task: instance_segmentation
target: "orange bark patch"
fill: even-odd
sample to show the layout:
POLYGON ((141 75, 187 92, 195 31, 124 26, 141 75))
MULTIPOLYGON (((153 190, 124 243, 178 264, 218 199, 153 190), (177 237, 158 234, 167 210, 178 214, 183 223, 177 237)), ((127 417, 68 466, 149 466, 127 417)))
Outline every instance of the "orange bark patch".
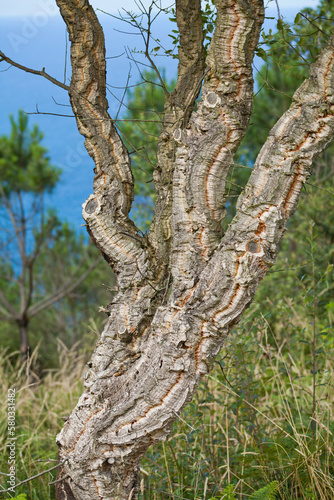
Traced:
POLYGON ((206 259, 208 252, 208 248, 203 242, 203 238, 205 231, 205 227, 202 227, 202 230, 200 231, 199 238, 199 243, 202 248, 202 255, 203 259, 206 259))
POLYGON ((297 186, 300 181, 299 177, 300 175, 300 169, 298 169, 295 175, 292 183, 290 188, 283 206, 283 210, 284 210, 286 217, 287 215, 287 208, 291 198, 297 191, 297 186))
POLYGON ((256 231, 255 230, 255 235, 259 236, 260 234, 266 230, 266 224, 262 221, 260 219, 260 222, 256 231))
POLYGON ((125 303, 123 310, 124 320, 125 318, 126 329, 128 326, 128 319, 127 312, 126 312, 128 307, 125 303))
POLYGON ((191 297, 193 293, 197 286, 197 285, 198 284, 194 285, 186 296, 179 305, 179 302, 177 305, 182 308, 183 308, 186 303, 191 297))
POLYGON ((262 172, 262 179, 261 183, 258 188, 255 194, 255 196, 258 196, 261 191, 266 179, 266 173, 264 172, 262 172))
POLYGON ((91 471, 90 473, 93 478, 94 483, 96 488, 97 493, 100 499, 103 500, 103 498, 100 493, 99 490, 96 478, 95 477, 91 471))

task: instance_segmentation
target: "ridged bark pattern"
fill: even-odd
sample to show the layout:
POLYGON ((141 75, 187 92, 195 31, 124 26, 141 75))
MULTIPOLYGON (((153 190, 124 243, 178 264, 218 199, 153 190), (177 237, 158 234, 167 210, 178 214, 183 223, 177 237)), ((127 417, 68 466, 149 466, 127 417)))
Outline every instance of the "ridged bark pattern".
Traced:
POLYGON ((118 290, 112 302, 106 309, 108 321, 97 344, 85 376, 85 390, 58 437, 60 465, 56 487, 58 500, 125 500, 137 498, 139 462, 149 445, 167 437, 173 423, 194 393, 202 376, 208 372, 229 331, 252 300, 259 282, 276 259, 279 243, 288 219, 295 209, 302 186, 310 174, 313 157, 326 147, 334 136, 334 36, 311 68, 310 76, 295 94, 291 106, 274 127, 260 153, 246 188, 238 200, 237 213, 224 236, 221 231, 221 221, 225 213, 224 200, 226 179, 234 154, 246 132, 251 112, 253 85, 251 64, 263 20, 263 2, 259 0, 216 0, 217 14, 216 29, 204 64, 200 1, 178 0, 176 4, 180 41, 179 75, 174 93, 166 95, 165 116, 158 149, 157 168, 154 175, 157 193, 156 214, 148 237, 142 237, 128 216, 133 196, 133 184, 129 156, 107 111, 104 37, 101 26, 87 0, 56 0, 70 33, 72 72, 70 98, 80 131, 86 139, 86 146, 96 165, 94 192, 83 205, 83 215, 93 240, 116 273, 118 290), (202 84, 201 98, 196 111, 192 110, 202 84))

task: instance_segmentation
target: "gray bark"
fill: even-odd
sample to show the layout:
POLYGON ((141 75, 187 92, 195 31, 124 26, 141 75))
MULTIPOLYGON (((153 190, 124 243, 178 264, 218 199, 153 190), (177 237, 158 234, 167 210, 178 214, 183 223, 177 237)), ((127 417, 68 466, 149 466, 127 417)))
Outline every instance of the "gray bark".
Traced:
POLYGON ((334 36, 310 70, 310 76, 295 93, 291 106, 274 127, 260 153, 249 181, 238 201, 237 213, 224 236, 220 226, 225 213, 224 200, 226 179, 234 154, 246 131, 251 113, 253 85, 251 64, 264 16, 262 0, 216 0, 217 20, 214 36, 204 65, 199 1, 182 0, 176 1, 178 26, 181 34, 179 73, 175 91, 166 97, 165 117, 159 144, 155 180, 157 197, 155 217, 148 238, 142 237, 128 216, 133 196, 133 181, 129 157, 108 113, 105 92, 105 53, 103 32, 95 14, 87 0, 56 0, 67 26, 71 42, 72 78, 69 93, 79 130, 84 135, 86 147, 95 162, 94 192, 83 205, 83 215, 92 239, 115 271, 118 291, 108 309, 108 320, 94 351, 85 378, 85 390, 57 439, 60 462, 57 487, 57 499, 97 499, 110 500, 136 498, 140 459, 150 445, 167 437, 173 423, 194 393, 202 376, 208 372, 230 329, 253 299, 258 284, 275 260, 287 220, 295 209, 302 186, 310 174, 313 158, 329 144, 334 134, 334 36), (197 111, 192 110, 204 77, 201 98, 197 111), (174 278, 169 286, 169 275, 174 278))

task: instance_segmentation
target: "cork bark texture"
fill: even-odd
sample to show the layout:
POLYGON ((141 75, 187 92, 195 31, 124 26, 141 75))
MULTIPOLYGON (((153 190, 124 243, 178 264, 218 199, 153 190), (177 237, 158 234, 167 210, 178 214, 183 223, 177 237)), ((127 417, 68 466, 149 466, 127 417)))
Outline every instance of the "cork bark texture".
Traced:
POLYGON ((174 91, 166 96, 165 111, 154 176, 157 197, 154 220, 148 236, 143 237, 129 217, 133 193, 133 180, 129 155, 108 113, 104 34, 95 13, 87 0, 56 0, 70 36, 72 76, 69 94, 79 130, 84 137, 87 150, 95 163, 94 192, 83 205, 83 216, 92 239, 116 274, 118 291, 107 308, 108 321, 97 343, 85 376, 85 390, 57 438, 60 462, 56 492, 58 500, 125 500, 137 498, 139 462, 148 447, 168 436, 172 425, 194 393, 202 376, 208 372, 229 331, 252 300, 259 283, 276 259, 279 244, 288 219, 295 210, 300 192, 310 173, 314 157, 328 145, 334 134, 334 39, 333 35, 310 71, 310 76, 294 94, 291 107, 274 126, 258 157, 247 186, 239 198, 236 215, 223 236, 221 226, 225 211, 226 178, 234 155, 247 129, 251 112, 253 95, 252 62, 264 15, 263 0, 216 0, 217 20, 215 32, 205 60, 204 55, 200 0, 176 0, 176 14, 180 37, 178 80, 174 91), (195 112, 194 103, 201 90, 201 97, 195 112))

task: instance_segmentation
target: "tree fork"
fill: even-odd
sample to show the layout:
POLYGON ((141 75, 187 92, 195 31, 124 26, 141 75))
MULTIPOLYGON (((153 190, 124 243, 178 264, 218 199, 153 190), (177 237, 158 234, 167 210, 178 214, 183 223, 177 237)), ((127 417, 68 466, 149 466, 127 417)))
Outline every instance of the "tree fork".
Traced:
MULTIPOLYGON (((108 114, 105 93, 105 55, 103 31, 88 0, 56 0, 70 33, 72 73, 70 96, 79 129, 86 139, 86 146, 96 165, 94 192, 83 206, 83 213, 93 240, 115 271, 119 290, 108 308, 109 318, 93 353, 85 379, 85 391, 57 438, 60 462, 56 490, 57 500, 81 499, 125 500, 137 498, 139 462, 150 445, 167 437, 173 423, 194 393, 202 376, 208 372, 229 331, 252 300, 259 282, 274 262, 287 221, 295 209, 302 186, 310 174, 313 159, 334 137, 334 35, 311 68, 310 76, 295 93, 291 107, 273 128, 257 159, 251 176, 238 202, 236 215, 223 238, 220 231, 220 223, 224 213, 225 180, 234 154, 246 130, 251 110, 252 90, 251 64, 263 19, 263 3, 259 0, 217 0, 217 25, 206 61, 207 69, 198 110, 189 114, 178 99, 185 88, 191 104, 196 99, 198 84, 186 88, 182 78, 193 71, 201 82, 203 75, 202 57, 196 58, 197 48, 188 60, 184 57, 192 43, 202 46, 198 14, 190 17, 196 41, 181 35, 179 78, 173 98, 167 97, 165 126, 160 142, 156 183, 158 195, 156 217, 148 240, 141 237, 128 215, 131 206, 133 186, 129 157, 108 114), (169 271, 173 277, 171 293, 166 300, 169 271)), ((176 3, 179 30, 184 30, 184 15, 192 2, 181 0, 176 3)))

